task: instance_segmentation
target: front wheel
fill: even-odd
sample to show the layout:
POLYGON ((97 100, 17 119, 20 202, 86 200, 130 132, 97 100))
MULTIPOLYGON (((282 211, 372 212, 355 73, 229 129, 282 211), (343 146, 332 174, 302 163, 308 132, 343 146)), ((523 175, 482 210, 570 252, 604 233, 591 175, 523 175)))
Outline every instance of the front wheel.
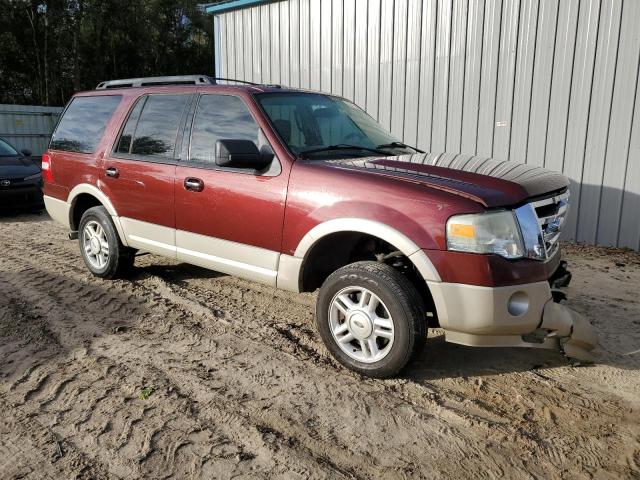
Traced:
POLYGON ((376 262, 359 262, 342 267, 327 278, 320 290, 317 302, 316 320, 320 335, 330 352, 340 363, 353 370, 371 377, 384 378, 396 375, 422 347, 426 341, 427 326, 423 301, 413 284, 401 273, 388 265, 376 262))
POLYGON ((83 215, 80 222, 78 236, 81 254, 86 265, 93 275, 103 278, 113 278, 126 276, 133 266, 135 258, 135 250, 124 246, 121 242, 110 215, 103 206, 89 208, 83 215))

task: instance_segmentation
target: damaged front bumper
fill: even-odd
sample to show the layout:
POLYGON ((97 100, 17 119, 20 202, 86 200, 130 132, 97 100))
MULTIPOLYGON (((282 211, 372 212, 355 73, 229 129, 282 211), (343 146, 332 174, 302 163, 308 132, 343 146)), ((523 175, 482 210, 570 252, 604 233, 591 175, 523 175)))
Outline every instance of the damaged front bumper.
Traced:
POLYGON ((594 361, 591 352, 598 343, 597 335, 588 321, 578 313, 559 302, 567 297, 557 288, 569 285, 571 275, 566 268, 566 262, 562 262, 555 274, 546 282, 492 288, 469 285, 428 282, 435 303, 440 325, 445 331, 445 339, 450 342, 471 346, 496 347, 530 347, 562 350, 566 356, 583 362, 594 361))
POLYGON ((552 300, 547 303, 544 308, 542 321, 539 330, 546 333, 545 338, 558 338, 560 347, 567 357, 586 362, 593 362, 593 356, 591 352, 598 343, 597 335, 591 324, 581 315, 567 307, 552 300))

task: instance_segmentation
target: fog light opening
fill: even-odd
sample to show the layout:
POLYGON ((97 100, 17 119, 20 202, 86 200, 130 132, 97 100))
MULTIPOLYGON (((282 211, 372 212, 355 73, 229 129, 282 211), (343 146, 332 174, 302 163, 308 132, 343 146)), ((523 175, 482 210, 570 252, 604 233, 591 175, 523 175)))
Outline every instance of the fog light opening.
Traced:
POLYGON ((529 297, 525 292, 519 291, 511 295, 509 299, 507 307, 509 313, 513 316, 522 316, 528 311, 529 307, 529 297))

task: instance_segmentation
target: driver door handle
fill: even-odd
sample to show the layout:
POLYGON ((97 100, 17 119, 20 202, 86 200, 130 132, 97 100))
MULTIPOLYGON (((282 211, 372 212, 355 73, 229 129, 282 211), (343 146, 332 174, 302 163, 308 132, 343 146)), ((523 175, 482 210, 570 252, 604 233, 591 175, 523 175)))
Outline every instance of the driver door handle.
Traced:
POLYGON ((119 176, 119 172, 117 168, 113 167, 110 167, 105 170, 107 176, 109 177, 116 178, 119 176))
POLYGON ((193 177, 189 177, 185 179, 184 184, 185 189, 191 191, 195 192, 199 192, 203 191, 204 187, 204 183, 201 179, 193 177))

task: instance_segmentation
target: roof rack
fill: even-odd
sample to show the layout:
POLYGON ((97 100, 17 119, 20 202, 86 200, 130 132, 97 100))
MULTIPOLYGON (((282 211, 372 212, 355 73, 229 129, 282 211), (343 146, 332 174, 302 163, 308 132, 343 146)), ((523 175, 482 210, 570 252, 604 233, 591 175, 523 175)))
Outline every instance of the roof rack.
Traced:
POLYGON ((95 90, 122 88, 130 88, 150 86, 177 85, 215 85, 219 81, 233 82, 251 85, 260 85, 256 83, 242 80, 218 77, 211 77, 204 75, 180 75, 178 76, 169 76, 147 77, 113 80, 105 81, 98 84, 95 90))

